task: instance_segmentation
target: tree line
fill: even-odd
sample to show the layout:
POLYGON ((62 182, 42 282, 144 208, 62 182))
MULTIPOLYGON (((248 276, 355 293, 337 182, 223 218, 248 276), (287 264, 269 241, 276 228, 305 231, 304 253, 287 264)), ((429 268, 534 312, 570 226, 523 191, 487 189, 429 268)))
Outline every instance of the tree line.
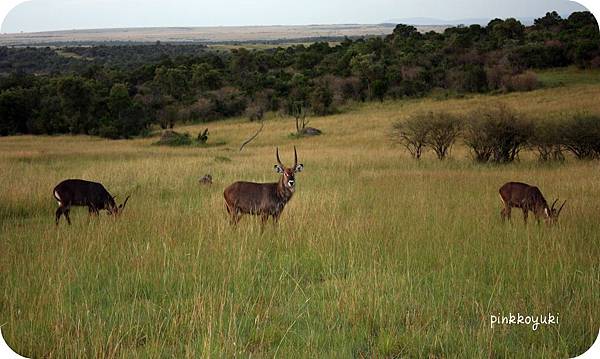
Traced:
POLYGON ((127 138, 145 134, 153 125, 168 129, 178 122, 204 122, 245 114, 251 119, 260 119, 266 111, 278 111, 292 115, 300 109, 307 113, 322 115, 334 112, 347 101, 374 101, 423 96, 433 91, 460 93, 531 90, 538 85, 533 69, 575 65, 581 67, 600 67, 600 37, 596 21, 590 12, 575 12, 565 19, 553 12, 535 20, 533 26, 525 26, 515 19, 494 19, 485 26, 476 25, 452 27, 441 33, 431 32, 421 33, 413 26, 399 24, 389 36, 342 40, 335 44, 322 42, 252 51, 244 48, 227 51, 212 51, 204 46, 167 44, 54 48, 0 48, 0 135, 69 133, 94 135, 111 138, 127 138))

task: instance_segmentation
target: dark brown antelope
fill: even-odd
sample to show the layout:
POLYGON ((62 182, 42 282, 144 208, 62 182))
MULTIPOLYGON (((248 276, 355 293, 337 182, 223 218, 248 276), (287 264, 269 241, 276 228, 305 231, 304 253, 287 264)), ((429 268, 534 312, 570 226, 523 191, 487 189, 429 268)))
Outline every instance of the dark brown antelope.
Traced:
POLYGON ((506 219, 511 220, 511 208, 522 208, 525 223, 527 223, 528 213, 530 211, 534 213, 535 217, 538 222, 543 218, 547 224, 555 224, 566 202, 565 200, 559 209, 555 209, 555 205, 558 201, 558 197, 549 208, 547 202, 538 187, 528 185, 528 184, 517 182, 508 182, 499 189, 500 196, 503 203, 504 207, 501 211, 501 216, 504 221, 506 219))
POLYGON ((129 195, 122 204, 117 206, 115 199, 104 187, 102 184, 94 182, 78 179, 69 179, 61 182, 53 189, 53 194, 59 206, 56 212, 55 222, 57 226, 61 215, 64 215, 69 225, 71 224, 69 214, 71 206, 87 206, 89 214, 98 215, 100 210, 107 210, 110 215, 118 215, 124 208, 129 198, 129 195))
POLYGON ((291 199, 295 191, 295 174, 303 170, 303 164, 298 163, 296 148, 294 146, 294 165, 291 167, 285 167, 279 158, 278 149, 276 149, 276 155, 277 163, 274 167, 276 172, 282 174, 278 182, 270 183, 235 182, 224 190, 224 194, 227 210, 231 218, 231 224, 237 224, 242 214, 260 215, 263 224, 265 224, 270 215, 276 224, 285 206, 291 199))

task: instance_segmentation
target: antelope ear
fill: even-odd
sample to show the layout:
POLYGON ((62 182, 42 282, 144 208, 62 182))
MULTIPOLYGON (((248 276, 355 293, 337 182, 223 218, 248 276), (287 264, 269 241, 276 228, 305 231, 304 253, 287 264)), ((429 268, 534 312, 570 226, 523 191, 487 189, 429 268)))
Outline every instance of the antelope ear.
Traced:
POLYGON ((274 166, 275 172, 280 173, 284 173, 284 171, 283 167, 279 165, 276 165, 274 166))
POLYGON ((295 172, 302 172, 304 167, 303 164, 297 164, 295 168, 295 172))

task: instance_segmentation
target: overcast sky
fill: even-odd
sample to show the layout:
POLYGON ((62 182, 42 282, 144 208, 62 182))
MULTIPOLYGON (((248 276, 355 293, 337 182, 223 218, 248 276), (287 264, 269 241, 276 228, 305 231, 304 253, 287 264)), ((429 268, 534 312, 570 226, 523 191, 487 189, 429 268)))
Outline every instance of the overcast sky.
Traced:
POLYGON ((126 27, 226 26, 231 25, 268 25, 370 23, 380 23, 392 19, 423 17, 451 20, 479 18, 540 17, 548 11, 555 10, 564 15, 585 9, 582 5, 565 0, 362 0, 225 0, 208 1, 200 0, 28 0, 0 0, 4 7, 13 6, 8 4, 23 2, 11 10, 5 17, 1 28, 1 32, 27 32, 57 30, 126 27))

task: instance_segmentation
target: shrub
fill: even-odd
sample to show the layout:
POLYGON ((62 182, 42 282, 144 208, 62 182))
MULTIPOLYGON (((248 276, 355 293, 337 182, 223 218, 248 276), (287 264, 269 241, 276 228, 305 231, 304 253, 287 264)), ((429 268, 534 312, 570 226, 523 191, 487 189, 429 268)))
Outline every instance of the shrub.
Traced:
POLYGON ((163 132, 159 141, 155 143, 156 145, 177 146, 183 146, 192 145, 193 141, 189 133, 179 133, 171 130, 167 130, 163 132))
POLYGON ((434 113, 430 112, 423 116, 424 123, 429 129, 426 138, 426 144, 432 148, 438 159, 443 160, 448 155, 450 150, 455 142, 461 131, 461 120, 457 116, 443 112, 434 113))
POLYGON ((465 126, 464 139, 465 144, 469 147, 473 155, 475 161, 480 162, 486 162, 490 160, 494 149, 493 146, 493 142, 490 138, 489 131, 486 131, 487 124, 484 120, 476 118, 468 118, 465 126))
POLYGON ((356 77, 349 77, 341 80, 341 95, 345 100, 348 99, 356 100, 357 101, 362 99, 362 95, 361 84, 360 79, 356 77))
POLYGON ((257 102, 253 102, 246 108, 245 112, 245 116, 251 121, 259 121, 263 119, 265 109, 264 108, 261 104, 257 102))
POLYGON ((202 122, 204 122, 218 118, 218 114, 215 111, 215 107, 214 103, 210 100, 203 97, 199 97, 189 108, 190 112, 190 116, 195 120, 199 120, 202 122))
POLYGON ((465 123, 466 128, 464 134, 464 139, 465 143, 471 150, 476 161, 481 162, 485 162, 490 161, 498 163, 512 162, 516 159, 521 149, 525 147, 533 132, 533 126, 531 122, 523 118, 513 110, 502 104, 498 104, 490 107, 484 107, 471 111, 467 116, 465 123))
POLYGON ((507 66, 502 64, 503 65, 496 65, 486 68, 486 76, 489 88, 494 90, 499 89, 504 89, 504 80, 511 77, 512 73, 511 69, 507 66))
POLYGON ((179 112, 178 108, 174 105, 169 105, 157 112, 158 122, 162 129, 173 128, 175 124, 179 118, 179 112))
POLYGON ((100 126, 94 134, 101 137, 112 139, 118 139, 120 136, 118 130, 108 119, 104 118, 105 119, 101 119, 101 124, 100 126))
POLYGON ((600 55, 596 56, 590 61, 590 67, 596 69, 600 68, 600 55))
POLYGON ((582 114, 577 114, 572 117, 562 122, 561 130, 562 136, 562 140, 566 149, 572 153, 578 159, 589 159, 600 158, 600 116, 596 115, 582 114))
POLYGON ((224 117, 228 117, 241 115, 244 111, 246 107, 246 100, 242 93, 237 88, 231 87, 224 87, 211 93, 215 112, 224 117))
POLYGON ((541 161, 563 161, 564 159, 563 148, 561 136, 561 125, 555 121, 537 121, 534 126, 533 134, 529 141, 531 150, 537 151, 538 159, 541 161))
POLYGON ((351 77, 345 78, 337 76, 331 75, 326 75, 322 77, 321 81, 327 84, 331 90, 332 94, 332 106, 334 108, 343 104, 349 100, 360 100, 360 80, 355 77, 351 77))
POLYGON ((325 115, 329 114, 333 111, 331 107, 333 100, 333 93, 328 83, 324 81, 320 81, 322 82, 317 83, 309 96, 310 107, 315 115, 325 115))
POLYGON ((419 113, 410 117, 404 121, 399 121, 394 124, 392 133, 394 140, 404 146, 408 150, 412 157, 418 160, 421 156, 426 148, 430 129, 426 122, 427 114, 419 113))
POLYGON ((481 92, 486 91, 488 87, 486 73, 483 67, 479 65, 469 65, 464 66, 463 68, 455 68, 449 71, 446 76, 446 80, 447 88, 463 92, 481 92))
POLYGON ((502 78, 503 88, 507 91, 531 91, 539 87, 539 82, 535 73, 531 71, 527 71, 520 74, 512 75, 508 75, 502 78))

